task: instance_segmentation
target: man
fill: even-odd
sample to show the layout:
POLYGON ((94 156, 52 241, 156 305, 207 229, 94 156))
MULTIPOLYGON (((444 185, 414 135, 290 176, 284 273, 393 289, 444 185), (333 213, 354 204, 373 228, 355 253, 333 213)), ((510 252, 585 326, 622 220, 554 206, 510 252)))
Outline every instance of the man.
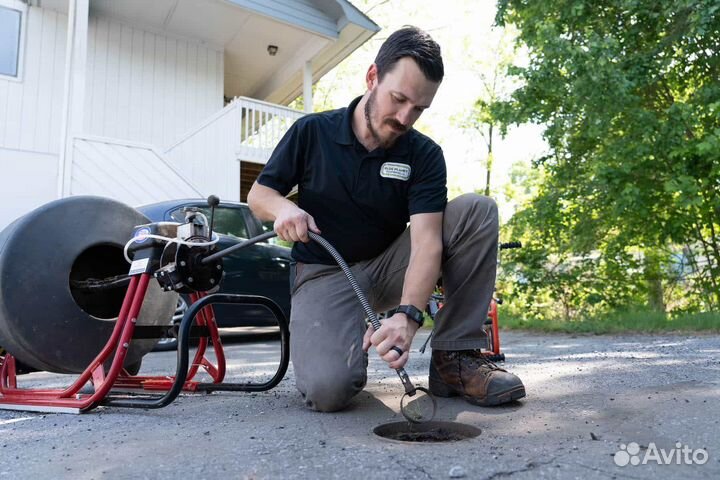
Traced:
POLYGON ((292 255, 297 264, 291 275, 292 292, 290 350, 298 388, 309 407, 321 411, 340 411, 366 384, 367 352, 371 344, 391 368, 400 368, 408 361, 411 342, 422 321, 422 313, 441 271, 447 300, 436 319, 429 383, 432 393, 441 396, 461 395, 476 405, 498 405, 526 395, 521 379, 485 360, 478 350, 487 343, 482 328, 494 288, 498 233, 497 207, 491 199, 472 194, 447 202, 446 170, 442 149, 431 140, 411 128, 424 110, 430 107, 444 74, 439 45, 425 32, 408 26, 390 35, 366 73, 367 92, 344 109, 308 115, 297 121, 280 142, 248 196, 250 207, 259 218, 272 222, 280 239, 295 242, 292 255), (398 307, 377 332, 365 326, 364 312, 343 272, 321 246, 309 240, 308 231, 323 235, 345 258, 376 312, 398 307), (297 184, 299 196, 298 206, 284 197, 297 184))

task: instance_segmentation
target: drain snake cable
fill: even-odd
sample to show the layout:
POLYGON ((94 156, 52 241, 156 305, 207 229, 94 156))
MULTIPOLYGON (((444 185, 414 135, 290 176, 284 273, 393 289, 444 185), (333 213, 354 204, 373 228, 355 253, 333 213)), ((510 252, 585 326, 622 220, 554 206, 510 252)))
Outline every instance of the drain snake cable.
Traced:
MULTIPOLYGON (((430 421, 434 418, 437 408, 437 403, 434 397, 428 389, 413 384, 404 368, 395 369, 405 389, 400 406, 401 414, 411 423, 422 423, 430 421), (426 416, 419 412, 418 405, 418 399, 406 404, 406 399, 414 396, 420 392, 431 401, 431 413, 426 416)), ((326 240, 313 232, 307 232, 310 238, 321 245, 336 261, 348 280, 368 319, 376 331, 382 327, 377 315, 373 310, 357 282, 347 263, 332 245, 326 240)), ((216 261, 242 248, 277 236, 276 232, 270 231, 214 253, 203 258, 200 263, 205 264, 216 261)), ((212 241, 188 241, 151 234, 142 236, 143 240, 149 238, 196 247, 209 247, 219 242, 219 237, 213 235, 212 241)), ((133 263, 128 254, 129 246, 134 242, 142 240, 138 237, 134 237, 126 243, 123 252, 127 261, 133 263)), ((163 406, 179 392, 168 392, 155 406, 163 406)), ((117 279, 107 279, 112 281, 117 279)))
MULTIPOLYGON (((401 412, 406 419, 413 423, 421 423, 432 420, 436 414, 437 404, 435 398, 426 388, 414 386, 405 369, 401 367, 396 370, 405 390, 401 403, 401 412), (407 412, 405 403, 406 397, 413 397, 418 391, 422 392, 431 400, 432 412, 428 419, 419 414, 414 417, 407 412)), ((376 331, 381 328, 381 324, 376 314, 370 305, 365 295, 358 284, 356 279, 347 263, 332 245, 325 239, 319 235, 309 231, 308 234, 311 239, 319 244, 332 256, 344 273, 370 322, 376 331)), ((271 231, 215 253, 204 258, 201 263, 208 263, 216 260, 246 246, 278 236, 275 232, 271 231)))

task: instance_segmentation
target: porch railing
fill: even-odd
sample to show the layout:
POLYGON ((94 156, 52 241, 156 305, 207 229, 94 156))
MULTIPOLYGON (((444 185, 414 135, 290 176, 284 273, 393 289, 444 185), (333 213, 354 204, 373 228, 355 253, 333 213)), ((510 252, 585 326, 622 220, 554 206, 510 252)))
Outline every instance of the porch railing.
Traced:
POLYGON ((239 159, 261 163, 266 163, 275 147, 282 137, 296 120, 304 116, 303 112, 286 107, 239 96, 236 100, 240 115, 240 144, 237 152, 239 159))
POLYGON ((275 147, 293 123, 305 113, 289 108, 245 97, 236 97, 224 108, 187 133, 177 142, 165 150, 166 155, 184 176, 193 180, 200 190, 217 192, 223 198, 240 199, 240 161, 248 161, 262 164, 266 163, 275 147))

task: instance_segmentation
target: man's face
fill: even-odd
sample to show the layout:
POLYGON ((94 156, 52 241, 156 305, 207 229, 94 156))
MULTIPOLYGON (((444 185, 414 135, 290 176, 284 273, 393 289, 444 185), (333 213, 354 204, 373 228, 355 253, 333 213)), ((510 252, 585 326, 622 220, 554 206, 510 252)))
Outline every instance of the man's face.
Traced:
POLYGON ((371 66, 367 78, 368 86, 370 93, 364 111, 366 123, 368 129, 379 146, 386 149, 392 146, 397 139, 411 128, 425 109, 430 106, 440 84, 427 79, 413 59, 406 57, 399 60, 391 70, 386 73, 382 81, 378 82, 377 71, 375 65, 371 66))

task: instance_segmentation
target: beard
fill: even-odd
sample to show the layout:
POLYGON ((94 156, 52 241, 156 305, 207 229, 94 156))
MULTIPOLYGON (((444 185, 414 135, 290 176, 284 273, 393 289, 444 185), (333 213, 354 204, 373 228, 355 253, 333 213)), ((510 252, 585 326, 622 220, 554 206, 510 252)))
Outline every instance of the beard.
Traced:
POLYGON ((405 126, 401 124, 394 119, 379 120, 378 122, 381 126, 386 124, 402 132, 396 135, 390 134, 383 138, 373 124, 373 116, 376 111, 376 96, 377 90, 372 90, 364 107, 364 115, 367 128, 373 138, 378 144, 378 146, 384 149, 387 149, 391 147, 400 135, 404 134, 408 130, 405 126))

